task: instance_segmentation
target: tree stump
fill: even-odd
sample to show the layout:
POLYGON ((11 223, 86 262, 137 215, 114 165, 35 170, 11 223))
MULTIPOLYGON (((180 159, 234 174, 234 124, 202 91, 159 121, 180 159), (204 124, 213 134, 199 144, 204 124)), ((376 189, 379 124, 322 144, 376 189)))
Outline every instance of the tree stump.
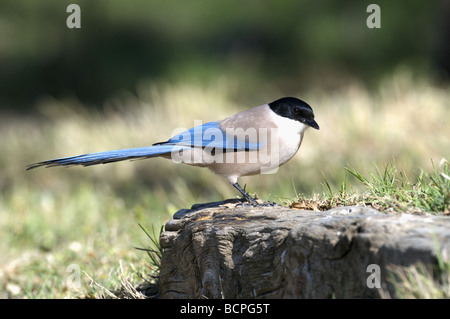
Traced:
POLYGON ((195 205, 190 209, 181 210, 174 215, 174 219, 167 222, 159 240, 164 249, 160 271, 159 286, 161 298, 379 298, 381 288, 395 298, 395 291, 389 281, 388 265, 408 266, 415 263, 437 264, 436 246, 440 248, 443 256, 450 256, 450 219, 446 217, 407 215, 387 215, 366 207, 341 207, 322 212, 298 210, 281 207, 257 207, 236 205, 236 201, 228 200, 223 202, 195 205))

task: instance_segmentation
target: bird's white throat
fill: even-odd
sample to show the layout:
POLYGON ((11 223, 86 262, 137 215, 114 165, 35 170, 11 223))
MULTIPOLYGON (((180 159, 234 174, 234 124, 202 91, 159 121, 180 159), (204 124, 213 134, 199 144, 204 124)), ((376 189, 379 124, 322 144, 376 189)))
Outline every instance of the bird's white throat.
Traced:
POLYGON ((282 134, 286 136, 293 135, 299 135, 303 133, 309 126, 302 123, 296 120, 295 120, 282 116, 279 115, 274 112, 270 112, 270 113, 275 124, 280 131, 280 134, 282 134))

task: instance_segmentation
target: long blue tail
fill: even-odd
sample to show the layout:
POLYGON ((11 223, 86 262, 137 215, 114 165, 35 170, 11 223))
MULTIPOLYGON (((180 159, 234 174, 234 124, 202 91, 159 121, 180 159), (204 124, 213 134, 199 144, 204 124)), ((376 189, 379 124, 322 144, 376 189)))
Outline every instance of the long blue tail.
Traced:
POLYGON ((146 147, 116 150, 81 155, 50 160, 32 164, 27 166, 27 170, 29 170, 43 166, 47 167, 81 165, 86 166, 109 163, 131 159, 150 158, 160 156, 166 154, 170 154, 171 152, 189 148, 185 146, 179 146, 172 144, 160 144, 146 147))
POLYGON ((240 151, 257 150, 262 146, 257 143, 251 143, 245 139, 237 139, 235 135, 228 135, 222 130, 217 122, 210 122, 190 129, 175 136, 165 142, 157 143, 152 146, 137 148, 110 151, 81 155, 50 160, 28 165, 27 170, 43 166, 47 167, 80 165, 87 166, 121 161, 129 159, 148 158, 155 157, 177 151, 194 147, 201 147, 218 148, 224 151, 240 151))

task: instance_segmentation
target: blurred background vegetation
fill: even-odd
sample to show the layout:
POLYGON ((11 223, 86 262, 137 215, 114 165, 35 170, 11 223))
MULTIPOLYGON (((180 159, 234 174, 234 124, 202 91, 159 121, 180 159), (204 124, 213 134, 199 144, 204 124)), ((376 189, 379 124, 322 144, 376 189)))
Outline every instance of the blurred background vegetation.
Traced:
POLYGON ((239 92, 239 97, 252 103, 256 94, 262 102, 269 95, 260 89, 261 85, 267 85, 284 93, 296 93, 300 90, 317 86, 335 89, 355 79, 373 87, 387 73, 399 66, 411 67, 418 74, 430 74, 448 79, 449 63, 449 3, 444 0, 380 1, 382 29, 368 29, 366 25, 368 1, 304 1, 292 0, 238 1, 234 0, 209 2, 194 0, 188 2, 149 0, 134 0, 128 3, 119 0, 75 1, 82 9, 82 29, 67 29, 65 22, 67 17, 66 8, 72 1, 51 1, 5 0, 0 3, 0 30, 2 37, 0 48, 0 82, 0 107, 31 109, 42 95, 50 95, 56 98, 76 96, 83 104, 100 106, 120 90, 127 90, 136 94, 137 85, 145 80, 158 81, 198 81, 206 83, 228 75, 245 86, 239 92))
POLYGON ((132 248, 146 246, 149 240, 136 224, 157 230, 177 210, 193 204, 239 196, 226 181, 198 168, 178 165, 163 159, 119 163, 86 168, 24 170, 27 164, 52 158, 106 150, 144 146, 167 139, 175 128, 191 128, 195 120, 213 121, 250 107, 290 95, 305 99, 313 108, 321 131, 307 131, 300 153, 273 176, 263 175, 241 179, 250 193, 256 192, 261 198, 280 202, 297 196, 323 192, 324 175, 335 191, 346 177, 344 167, 348 165, 363 172, 376 164, 381 167, 393 160, 413 178, 423 169, 428 170, 442 158, 449 159, 450 113, 449 73, 450 67, 450 0, 374 1, 322 1, 274 0, 260 1, 98 0, 92 1, 32 0, 1 0, 0 5, 0 206, 0 297, 67 297, 96 295, 96 288, 84 277, 82 290, 68 289, 66 267, 74 263, 104 286, 114 287, 122 272, 147 273, 148 259, 132 248), (381 7, 381 29, 366 28, 367 6, 375 2, 381 7), (81 6, 81 29, 68 29, 66 8, 72 2, 81 6), (119 267, 119 259, 126 261, 119 267))

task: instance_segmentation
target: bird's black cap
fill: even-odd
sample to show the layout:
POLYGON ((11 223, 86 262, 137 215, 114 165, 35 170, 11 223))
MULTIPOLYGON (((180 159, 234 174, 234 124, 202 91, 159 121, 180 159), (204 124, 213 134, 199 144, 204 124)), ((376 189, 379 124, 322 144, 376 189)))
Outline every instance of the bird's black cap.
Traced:
POLYGON ((315 122, 314 117, 314 113, 311 107, 305 102, 299 99, 292 97, 284 97, 273 102, 269 103, 269 105, 273 112, 281 116, 296 120, 312 127, 319 130, 319 125, 315 122))

